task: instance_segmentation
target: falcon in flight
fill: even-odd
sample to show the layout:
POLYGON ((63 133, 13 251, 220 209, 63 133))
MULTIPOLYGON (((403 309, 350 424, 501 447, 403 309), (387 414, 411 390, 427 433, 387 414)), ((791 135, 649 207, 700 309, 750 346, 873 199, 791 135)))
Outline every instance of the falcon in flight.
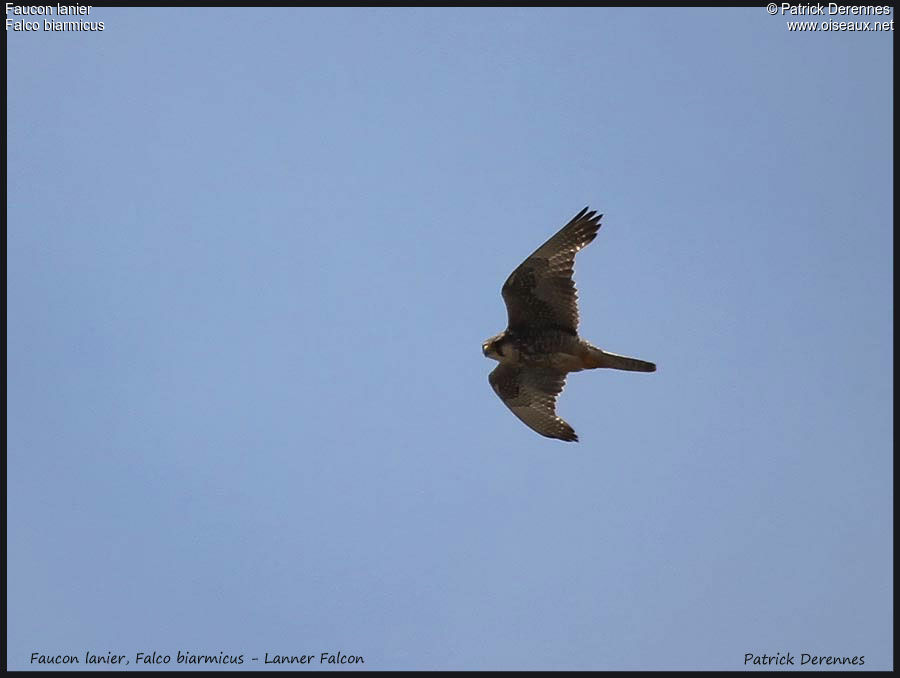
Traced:
POLYGON ((504 404, 523 422, 541 435, 566 441, 577 441, 578 437, 570 425, 556 415, 556 399, 564 387, 567 373, 585 369, 606 368, 643 372, 655 372, 656 364, 607 352, 578 337, 577 293, 573 279, 574 258, 577 252, 595 239, 602 217, 586 207, 515 269, 502 287, 502 295, 508 311, 508 328, 483 343, 484 356, 497 360, 500 364, 489 374, 489 382, 504 404))

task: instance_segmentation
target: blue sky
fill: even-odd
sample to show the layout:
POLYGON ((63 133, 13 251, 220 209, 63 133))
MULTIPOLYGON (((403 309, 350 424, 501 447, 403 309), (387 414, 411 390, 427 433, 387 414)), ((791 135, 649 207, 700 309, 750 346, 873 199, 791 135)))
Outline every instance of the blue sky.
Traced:
POLYGON ((763 9, 94 9, 104 32, 8 34, 7 430, 8 666, 28 669, 31 653, 72 654, 158 652, 245 656, 338 652, 364 656, 364 668, 741 669, 746 653, 864 656, 865 668, 892 668, 893 466, 893 33, 793 33, 763 9), (506 326, 499 286, 517 264, 586 204, 605 214, 599 236, 575 261, 584 337, 605 349, 657 362, 655 375, 600 371, 571 375, 558 407, 582 439, 576 446, 542 438, 522 425, 491 392, 480 343, 506 326))

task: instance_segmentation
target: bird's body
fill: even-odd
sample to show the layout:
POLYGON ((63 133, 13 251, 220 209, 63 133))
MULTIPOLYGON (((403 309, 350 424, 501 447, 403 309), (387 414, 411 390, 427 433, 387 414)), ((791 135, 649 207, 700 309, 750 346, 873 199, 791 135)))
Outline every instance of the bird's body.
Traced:
POLYGON ((496 359, 502 364, 561 369, 568 371, 575 371, 583 369, 581 357, 585 350, 583 343, 576 335, 552 330, 540 332, 519 332, 508 330, 490 340, 496 353, 496 359))
POLYGON ((567 373, 585 369, 608 368, 632 371, 653 372, 656 368, 653 363, 610 353, 593 346, 578 336, 577 295, 573 279, 574 255, 595 238, 601 216, 585 208, 518 267, 508 278, 501 291, 508 310, 509 322, 507 329, 483 343, 483 354, 501 363, 488 377, 496 393, 518 418, 542 435, 567 441, 578 441, 575 431, 555 413, 556 396, 563 390, 567 373))

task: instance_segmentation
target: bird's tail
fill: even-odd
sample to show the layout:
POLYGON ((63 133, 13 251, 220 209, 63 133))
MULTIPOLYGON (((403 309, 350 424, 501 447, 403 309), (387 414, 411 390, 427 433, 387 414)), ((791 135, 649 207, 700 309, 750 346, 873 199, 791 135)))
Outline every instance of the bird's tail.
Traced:
POLYGON ((604 351, 593 346, 588 345, 587 350, 583 358, 584 367, 587 369, 602 368, 609 368, 629 371, 648 372, 652 372, 656 371, 656 365, 653 363, 604 351))

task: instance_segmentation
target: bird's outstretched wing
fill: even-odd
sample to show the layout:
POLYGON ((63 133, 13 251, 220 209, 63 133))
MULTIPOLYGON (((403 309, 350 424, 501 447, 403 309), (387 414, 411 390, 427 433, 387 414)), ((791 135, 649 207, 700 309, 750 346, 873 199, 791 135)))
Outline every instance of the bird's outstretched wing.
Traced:
POLYGON ((522 331, 546 329, 556 329, 576 334, 578 323, 577 294, 573 278, 574 259, 577 252, 591 242, 596 236, 602 216, 586 207, 568 223, 515 269, 503 285, 502 293, 508 312, 509 329, 522 331))
POLYGON ((566 441, 577 441, 578 437, 570 425, 555 414, 556 397, 564 388, 566 376, 565 372, 548 368, 534 368, 513 366, 501 364, 489 374, 489 381, 495 392, 513 413, 528 426, 542 435, 566 441))

